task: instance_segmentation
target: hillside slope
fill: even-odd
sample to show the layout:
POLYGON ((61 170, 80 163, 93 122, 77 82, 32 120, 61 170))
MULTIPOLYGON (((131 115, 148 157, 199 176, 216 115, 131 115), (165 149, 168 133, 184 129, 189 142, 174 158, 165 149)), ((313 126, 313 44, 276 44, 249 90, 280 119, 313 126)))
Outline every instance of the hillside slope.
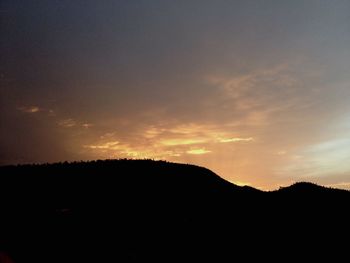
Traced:
POLYGON ((145 160, 108 160, 78 163, 67 163, 44 165, 9 166, 0 168, 0 202, 1 208, 0 231, 0 247, 17 262, 78 262, 107 260, 112 261, 134 261, 176 259, 218 259, 232 249, 240 252, 252 249, 263 249, 267 254, 270 245, 283 250, 282 244, 286 244, 295 238, 299 239, 299 244, 306 242, 319 242, 316 236, 322 230, 315 225, 321 225, 323 233, 345 233, 349 218, 347 214, 350 198, 350 192, 325 188, 306 183, 301 183, 272 192, 264 192, 248 187, 240 187, 224 180, 210 170, 197 166, 145 160), (263 239, 267 236, 273 236, 270 242, 263 239), (229 244, 229 250, 223 249, 229 244))

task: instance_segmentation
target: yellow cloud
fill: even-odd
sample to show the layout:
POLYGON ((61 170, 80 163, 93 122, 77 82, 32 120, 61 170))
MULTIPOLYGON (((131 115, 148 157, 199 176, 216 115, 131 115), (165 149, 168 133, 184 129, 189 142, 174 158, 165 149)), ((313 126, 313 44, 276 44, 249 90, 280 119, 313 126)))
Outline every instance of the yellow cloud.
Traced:
POLYGON ((119 141, 110 141, 112 142, 108 142, 97 145, 86 145, 85 148, 96 149, 115 149, 120 148, 115 146, 119 144, 119 141))
POLYGON ((189 150, 185 153, 197 155, 206 154, 212 152, 209 150, 207 150, 203 148, 198 148, 200 149, 195 149, 189 150))
POLYGON ((162 131, 161 129, 151 128, 147 130, 146 129, 144 136, 145 138, 150 139, 157 137, 161 135, 162 131))
POLYGON ((222 143, 237 142, 241 142, 246 141, 244 142, 253 141, 253 138, 252 137, 246 138, 242 138, 237 137, 233 138, 223 138, 218 141, 222 143))
POLYGON ((204 139, 167 139, 162 141, 161 140, 161 145, 162 144, 166 146, 171 146, 186 145, 197 144, 204 143, 207 141, 204 139))
MULTIPOLYGON (((251 137, 236 137, 225 131, 225 127, 203 124, 190 123, 172 126, 173 125, 151 125, 142 130, 123 139, 114 132, 106 133, 98 138, 100 140, 84 145, 83 148, 91 150, 91 154, 105 157, 106 158, 121 158, 125 157, 138 158, 167 159, 178 159, 187 154, 192 155, 204 155, 213 151, 206 148, 215 149, 216 145, 223 143, 248 142, 254 139, 251 137), (190 148, 185 146, 192 146, 190 148)), ((64 123, 70 125, 69 120, 64 123)))
POLYGON ((100 139, 112 138, 112 137, 116 135, 116 133, 114 132, 110 132, 106 133, 101 136, 100 135, 100 139))
POLYGON ((209 130, 212 128, 211 126, 198 124, 193 123, 189 123, 189 124, 178 125, 174 127, 172 127, 168 129, 171 133, 175 134, 188 135, 201 133, 205 130, 209 130))

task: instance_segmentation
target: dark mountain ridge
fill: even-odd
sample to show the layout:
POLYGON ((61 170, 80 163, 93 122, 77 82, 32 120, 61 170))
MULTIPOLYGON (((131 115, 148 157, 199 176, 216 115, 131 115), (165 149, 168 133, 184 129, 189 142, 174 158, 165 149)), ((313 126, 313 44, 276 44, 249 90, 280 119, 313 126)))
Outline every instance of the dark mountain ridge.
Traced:
MULTIPOLYGON (((124 160, 99 161, 32 165, 8 166, 0 167, 0 214, 0 246, 17 262, 75 262, 108 260, 109 261, 135 261, 161 259, 216 259, 227 254, 221 251, 228 244, 236 251, 242 252, 253 248, 266 250, 269 246, 279 247, 290 242, 295 238, 302 244, 313 241, 315 245, 320 241, 316 238, 320 228, 330 235, 341 232, 345 234, 349 220, 348 212, 350 197, 350 191, 327 188, 309 183, 299 183, 270 192, 265 192, 249 187, 241 187, 226 181, 208 169, 192 165, 146 160, 124 160), (272 241, 261 241, 265 236, 273 236, 272 241)), ((328 239, 320 245, 328 244, 328 239)))

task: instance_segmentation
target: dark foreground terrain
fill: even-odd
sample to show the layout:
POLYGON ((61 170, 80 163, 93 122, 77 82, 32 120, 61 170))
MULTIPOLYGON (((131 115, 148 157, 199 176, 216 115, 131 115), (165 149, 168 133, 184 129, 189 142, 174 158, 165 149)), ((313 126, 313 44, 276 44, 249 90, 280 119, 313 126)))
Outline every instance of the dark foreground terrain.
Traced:
POLYGON ((0 262, 142 262, 163 261, 204 261, 217 262, 224 258, 229 262, 233 261, 268 260, 298 259, 302 255, 304 259, 313 259, 317 256, 329 256, 333 259, 348 255, 350 219, 349 212, 350 192, 322 187, 308 183, 300 183, 272 192, 264 192, 248 187, 239 187, 224 180, 209 170, 197 166, 145 160, 111 160, 80 163, 67 163, 43 165, 8 166, 0 168, 0 262), (245 260, 236 260, 242 256, 245 260))

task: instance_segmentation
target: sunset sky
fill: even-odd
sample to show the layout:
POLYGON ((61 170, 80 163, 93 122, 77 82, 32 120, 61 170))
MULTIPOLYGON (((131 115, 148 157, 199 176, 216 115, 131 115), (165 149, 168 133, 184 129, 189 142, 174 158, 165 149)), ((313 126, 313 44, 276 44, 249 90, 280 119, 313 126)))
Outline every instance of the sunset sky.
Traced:
POLYGON ((73 1, 69 0, 33 1, 1 0, 0 6, 0 164, 34 163, 115 158, 151 158, 205 166, 231 182, 249 185, 263 189, 273 189, 299 181, 309 181, 340 188, 350 188, 350 0, 286 1, 271 0, 241 1, 173 1, 168 0, 73 1))

